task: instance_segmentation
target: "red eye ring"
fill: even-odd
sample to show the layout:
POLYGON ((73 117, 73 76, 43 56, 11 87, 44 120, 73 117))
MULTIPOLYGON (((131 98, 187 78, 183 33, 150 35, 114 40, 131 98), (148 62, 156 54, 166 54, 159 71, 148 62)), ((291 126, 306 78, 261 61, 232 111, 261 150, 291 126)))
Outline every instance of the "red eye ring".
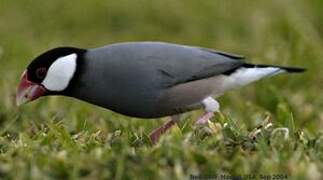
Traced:
POLYGON ((38 68, 36 71, 36 74, 37 78, 41 79, 44 78, 47 72, 47 69, 44 67, 40 67, 42 68, 38 68))

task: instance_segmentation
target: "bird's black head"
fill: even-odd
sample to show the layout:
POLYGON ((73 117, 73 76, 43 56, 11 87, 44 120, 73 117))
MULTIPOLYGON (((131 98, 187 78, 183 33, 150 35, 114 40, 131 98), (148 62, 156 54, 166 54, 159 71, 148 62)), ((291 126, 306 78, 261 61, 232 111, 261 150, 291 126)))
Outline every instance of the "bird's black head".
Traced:
POLYGON ((59 93, 67 89, 77 69, 78 59, 82 58, 86 50, 77 48, 69 47, 61 47, 52 49, 40 55, 33 60, 29 65, 22 75, 20 84, 19 84, 17 92, 17 104, 22 104, 37 99, 37 98, 45 95, 59 93))

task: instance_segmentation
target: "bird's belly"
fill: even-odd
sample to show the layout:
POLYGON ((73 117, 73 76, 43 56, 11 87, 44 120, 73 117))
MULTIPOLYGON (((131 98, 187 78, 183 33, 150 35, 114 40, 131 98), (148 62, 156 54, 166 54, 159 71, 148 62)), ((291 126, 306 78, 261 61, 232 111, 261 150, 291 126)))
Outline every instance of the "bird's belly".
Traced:
POLYGON ((112 88, 118 86, 113 86, 101 89, 88 87, 83 89, 85 91, 80 91, 76 98, 83 100, 96 105, 128 116, 142 118, 157 118, 182 113, 188 111, 197 109, 202 107, 201 101, 205 98, 211 95, 215 95, 221 91, 217 89, 221 85, 216 78, 210 78, 177 85, 170 88, 161 89, 137 88, 134 86, 128 86, 133 88, 131 90, 124 88, 112 88), (109 89, 109 92, 106 92, 105 89, 109 89))
POLYGON ((223 78, 220 76, 216 76, 210 78, 186 83, 175 86, 165 91, 163 98, 163 105, 167 108, 178 109, 181 111, 187 111, 196 109, 202 107, 202 100, 210 96, 217 97, 221 95, 225 92, 226 88, 223 84, 223 78))
POLYGON ((162 108, 162 101, 160 95, 157 93, 151 94, 141 93, 143 92, 132 91, 131 94, 122 92, 118 93, 108 93, 89 93, 89 89, 86 93, 76 97, 76 98, 87 102, 113 111, 121 114, 133 117, 144 118, 157 118, 175 114, 175 112, 170 111, 172 110, 162 108), (85 94, 92 94, 89 96, 85 94))

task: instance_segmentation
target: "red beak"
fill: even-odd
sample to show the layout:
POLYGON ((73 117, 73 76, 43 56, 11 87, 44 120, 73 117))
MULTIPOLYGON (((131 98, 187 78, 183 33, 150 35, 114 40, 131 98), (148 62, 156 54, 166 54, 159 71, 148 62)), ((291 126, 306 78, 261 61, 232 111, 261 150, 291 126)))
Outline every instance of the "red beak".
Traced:
POLYGON ((16 98, 16 102, 18 106, 32 101, 42 96, 46 93, 46 89, 41 85, 40 85, 30 82, 27 78, 26 70, 22 75, 20 83, 17 90, 16 98))

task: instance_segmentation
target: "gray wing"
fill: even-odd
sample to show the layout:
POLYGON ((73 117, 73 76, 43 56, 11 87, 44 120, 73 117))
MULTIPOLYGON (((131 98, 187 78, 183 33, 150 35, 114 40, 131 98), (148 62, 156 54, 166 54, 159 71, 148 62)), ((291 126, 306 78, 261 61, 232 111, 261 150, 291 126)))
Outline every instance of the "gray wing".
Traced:
POLYGON ((118 77, 127 77, 139 81, 143 85, 146 83, 152 86, 160 85, 166 87, 170 87, 187 82, 199 80, 211 77, 231 71, 239 67, 244 64, 243 57, 227 53, 204 48, 180 45, 168 43, 156 42, 132 42, 130 43, 119 43, 91 50, 88 57, 93 61, 97 61, 96 68, 100 66, 106 71, 110 71, 112 74, 122 74, 118 77))
POLYGON ((239 67, 244 64, 243 57, 241 56, 231 54, 213 50, 204 48, 187 46, 165 43, 148 42, 137 44, 138 48, 137 53, 142 53, 144 59, 149 67, 154 68, 164 77, 163 81, 163 85, 169 87, 188 82, 193 81, 199 80, 211 77, 233 70, 239 67), (138 47, 142 45, 142 49, 138 47))

